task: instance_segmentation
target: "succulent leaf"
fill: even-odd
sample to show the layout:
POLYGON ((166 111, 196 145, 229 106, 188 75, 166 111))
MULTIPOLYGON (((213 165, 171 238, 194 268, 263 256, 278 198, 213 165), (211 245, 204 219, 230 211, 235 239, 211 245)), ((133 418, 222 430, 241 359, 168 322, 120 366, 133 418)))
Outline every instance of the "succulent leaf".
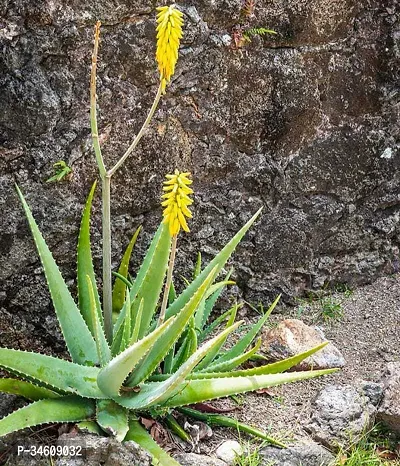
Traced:
MULTIPOLYGON (((211 285, 202 301, 199 305, 195 315, 195 326, 198 330, 202 330, 205 322, 207 321, 209 315, 209 311, 210 303, 206 307, 206 303, 209 301, 208 298, 218 293, 220 294, 226 285, 235 284, 235 282, 231 281, 223 281, 215 284, 211 285)), ((211 304, 210 313, 215 302, 215 301, 211 304)))
MULTIPOLYGON (((149 326, 155 312, 156 308, 161 292, 165 274, 167 270, 171 240, 167 225, 161 224, 156 232, 147 252, 143 262, 133 283, 130 293, 130 299, 132 307, 132 321, 136 322, 136 318, 142 297, 144 300, 144 310, 140 324, 138 338, 142 338, 145 334, 149 332, 149 326)), ((125 304, 114 327, 114 333, 117 334, 124 321, 127 310, 125 304)))
POLYGON ((128 380, 128 385, 132 387, 137 385, 148 378, 148 377, 162 361, 184 330, 191 317, 194 313, 210 285, 215 278, 216 268, 213 268, 203 280, 199 287, 195 290, 187 303, 177 315, 173 323, 163 334, 158 341, 157 345, 155 345, 141 363, 137 369, 128 380))
POLYGON ((193 273, 193 279, 195 279, 200 273, 201 272, 202 260, 201 252, 198 252, 197 258, 195 266, 193 273))
POLYGON ((149 350, 151 348, 159 344, 157 341, 173 322, 175 318, 171 318, 147 336, 130 346, 124 351, 114 358, 104 367, 100 371, 97 378, 97 383, 102 392, 110 398, 118 397, 121 388, 124 381, 131 371, 134 370, 137 364, 149 350))
POLYGON ((259 338, 256 343, 254 347, 247 352, 243 354, 229 360, 220 363, 216 362, 204 368, 203 372, 209 373, 218 372, 229 372, 231 371, 248 360, 260 349, 261 345, 261 338, 259 338))
POLYGON ((131 335, 130 342, 131 345, 135 343, 138 339, 140 327, 144 306, 144 299, 142 298, 140 302, 139 307, 136 314, 135 324, 131 335))
POLYGON ((111 353, 104 331, 102 323, 99 317, 98 310, 94 288, 93 284, 89 275, 86 275, 87 285, 88 292, 90 300, 91 313, 92 333, 95 339, 98 355, 98 357, 102 366, 108 362, 111 358, 111 353))
POLYGON ((22 377, 31 379, 57 389, 89 398, 104 398, 96 382, 99 369, 95 367, 82 366, 68 361, 41 354, 5 348, 0 348, 0 367, 18 374, 22 377))
POLYGON ((80 431, 101 436, 105 436, 105 433, 99 426, 96 421, 82 421, 78 423, 77 422, 77 427, 80 431))
POLYGON ((262 208, 260 208, 229 242, 215 257, 179 296, 166 311, 166 317, 168 318, 177 313, 186 305, 195 291, 209 274, 212 269, 216 268, 215 276, 219 273, 233 252, 236 247, 247 231, 260 215, 262 208))
MULTIPOLYGON (((130 342, 131 336, 131 312, 126 312, 125 315, 125 319, 123 328, 123 332, 120 351, 121 351, 125 350, 128 346, 130 342)), ((126 293, 126 300, 125 304, 127 309, 131 309, 131 306, 129 290, 127 290, 126 293)), ((136 319, 137 324, 141 320, 137 319, 136 319)), ((142 307, 143 309, 143 304, 142 307)))
MULTIPOLYGON (((230 373, 229 375, 240 376, 251 376, 255 375, 276 374, 286 371, 290 369, 298 364, 305 359, 323 348, 330 343, 327 341, 311 349, 299 354, 289 358, 269 364, 245 370, 241 370, 230 373)), ((219 359, 216 363, 219 363, 219 359)), ((227 375, 225 372, 225 376, 227 375)))
POLYGON ((214 320, 203 330, 199 336, 199 341, 202 341, 229 317, 231 314, 233 307, 226 311, 214 320))
MULTIPOLYGON (((222 292, 224 288, 224 287, 220 288, 219 286, 217 289, 213 290, 213 292, 209 298, 207 300, 205 304, 205 307, 203 315, 203 319, 201 324, 201 328, 203 328, 207 321, 212 311, 215 304, 222 292)), ((224 285, 229 284, 234 284, 234 282, 229 281, 229 279, 233 272, 233 271, 232 267, 227 274, 223 283, 224 285)))
POLYGON ((93 289, 98 317, 103 325, 103 319, 99 295, 97 290, 96 279, 94 271, 91 251, 90 232, 90 218, 92 203, 97 182, 94 182, 91 189, 86 202, 82 217, 79 234, 77 250, 77 276, 78 294, 79 308, 82 315, 93 336, 95 337, 91 312, 91 307, 90 294, 86 277, 88 275, 92 283, 94 284, 93 289))
POLYGON ((8 378, 0 378, 0 392, 12 394, 21 396, 27 399, 32 401, 36 401, 42 399, 53 398, 57 398, 61 396, 57 393, 47 388, 37 386, 29 382, 8 378))
MULTIPOLYGON (((225 344, 228 333, 225 338, 220 340, 219 344, 214 346, 207 354, 205 357, 197 367, 196 371, 202 370, 212 363, 212 362, 218 354, 221 348, 225 344)), ((236 317, 237 311, 241 305, 236 304, 232 309, 231 314, 229 318, 226 326, 228 328, 233 325, 236 317)))
POLYGON ((88 419, 95 415, 95 407, 93 401, 74 396, 69 396, 56 399, 46 399, 37 401, 14 412, 5 417, 0 420, 0 436, 2 436, 25 428, 53 422, 74 422, 88 419))
POLYGON ((158 404, 162 404, 164 400, 173 399, 174 395, 181 389, 181 385, 196 366, 212 349, 226 339, 227 335, 236 329, 243 322, 237 322, 206 343, 200 348, 173 374, 165 381, 160 384, 156 383, 152 384, 143 384, 139 392, 124 397, 114 398, 116 402, 129 409, 143 409, 158 404))
POLYGON ((164 450, 155 442, 151 436, 137 420, 129 420, 129 430, 125 438, 125 441, 129 441, 131 440, 139 444, 143 448, 150 453, 153 458, 154 464, 157 464, 157 466, 180 466, 179 463, 175 460, 164 450))
MULTIPOLYGON (((112 295, 112 306, 113 312, 119 313, 123 307, 124 303, 126 288, 126 284, 120 279, 116 277, 114 284, 112 295)), ((118 274, 127 279, 128 275, 128 269, 133 249, 136 243, 139 234, 141 230, 141 225, 136 230, 126 249, 121 262, 120 266, 118 270, 118 274)))
POLYGON ((49 249, 43 237, 21 192, 17 186, 16 188, 25 212, 44 270, 47 282, 56 312, 59 323, 68 349, 73 361, 79 364, 94 365, 99 362, 97 354, 96 344, 88 327, 69 291, 49 249))
POLYGON ((132 320, 136 321, 136 315, 142 299, 144 300, 144 305, 138 337, 142 338, 145 334, 149 333, 149 326, 156 310, 157 303, 158 303, 168 265, 171 240, 167 225, 161 224, 161 229, 158 241, 150 247, 149 252, 152 251, 151 257, 146 256, 134 283, 131 291, 132 313, 132 320))
MULTIPOLYGON (((292 382, 303 380, 329 374, 334 372, 338 369, 327 369, 323 370, 277 374, 260 375, 249 377, 228 377, 209 379, 187 380, 180 385, 177 390, 177 394, 173 397, 163 402, 163 407, 177 407, 228 396, 292 382)), ((156 391, 156 386, 151 388, 156 391)))
POLYGON ((97 400, 96 407, 96 416, 97 422, 102 429, 109 434, 115 437, 118 441, 122 442, 124 439, 129 429, 128 422, 128 415, 127 410, 123 408, 111 400, 97 400))
POLYGON ((279 441, 267 435, 263 432, 246 424, 239 422, 235 419, 223 415, 217 414, 208 414, 202 413, 194 409, 188 408, 178 408, 178 411, 188 416, 205 422, 210 425, 215 425, 229 427, 245 432, 258 437, 274 445, 278 446, 282 448, 286 448, 286 445, 279 441))
POLYGON ((276 306, 281 296, 279 295, 271 305, 267 311, 259 320, 256 324, 254 324, 248 332, 229 350, 226 352, 215 361, 219 363, 227 361, 238 356, 243 353, 246 349, 251 343, 261 329, 272 312, 276 306))
MULTIPOLYGON (((292 368, 308 357, 325 347, 330 342, 325 342, 304 352, 284 360, 257 367, 248 369, 232 371, 228 369, 223 369, 223 372, 208 372, 208 369, 215 369, 215 366, 220 364, 223 368, 225 364, 229 365, 232 360, 221 363, 217 362, 200 372, 194 372, 187 377, 188 380, 193 380, 219 378, 244 377, 251 377, 257 375, 276 374, 281 373, 292 368)), ((166 374, 158 374, 156 375, 152 375, 149 381, 157 382, 166 380, 169 376, 166 374)))

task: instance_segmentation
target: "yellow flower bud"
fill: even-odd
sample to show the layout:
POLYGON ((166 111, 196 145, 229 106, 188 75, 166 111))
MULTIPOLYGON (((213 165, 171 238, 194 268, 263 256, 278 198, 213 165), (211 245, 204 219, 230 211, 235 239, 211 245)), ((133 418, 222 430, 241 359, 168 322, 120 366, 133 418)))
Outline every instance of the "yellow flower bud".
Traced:
POLYGON ((192 218, 192 214, 188 208, 193 202, 188 196, 194 192, 189 186, 193 181, 189 179, 190 173, 188 172, 181 173, 176 169, 173 175, 166 175, 167 181, 164 182, 163 191, 167 191, 162 196, 163 200, 161 204, 165 208, 163 212, 163 223, 168 224, 171 236, 177 235, 182 227, 183 231, 190 232, 185 217, 192 218))
POLYGON ((174 73, 175 67, 178 57, 178 52, 180 41, 182 37, 183 14, 175 8, 175 5, 156 8, 158 9, 157 19, 157 42, 156 59, 160 73, 160 77, 162 88, 162 92, 165 93, 165 88, 174 73))

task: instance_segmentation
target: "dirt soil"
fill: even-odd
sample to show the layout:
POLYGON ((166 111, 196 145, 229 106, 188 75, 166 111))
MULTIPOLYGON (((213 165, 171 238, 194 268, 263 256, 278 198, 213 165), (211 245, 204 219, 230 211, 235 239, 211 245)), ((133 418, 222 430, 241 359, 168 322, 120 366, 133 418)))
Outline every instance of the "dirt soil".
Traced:
MULTIPOLYGON (((239 420, 270 432, 270 435, 286 440, 302 438, 308 436, 302 427, 310 416, 312 402, 323 387, 329 384, 351 384, 358 380, 379 381, 381 373, 387 362, 400 360, 399 336, 400 322, 400 274, 378 279, 375 283, 350 291, 331 294, 322 298, 314 298, 312 302, 303 300, 293 309, 271 316, 270 325, 287 318, 299 318, 310 325, 317 325, 324 330, 325 336, 339 348, 346 360, 346 366, 337 373, 320 378, 272 388, 271 391, 272 397, 268 394, 249 394, 243 397, 243 403, 236 415, 239 420), (336 303, 338 312, 342 313, 342 317, 325 321, 321 315, 325 302, 336 303)), ((227 430, 215 429, 213 440, 208 446, 211 450, 227 436, 227 430)), ((223 400, 224 406, 234 405, 231 400, 223 400)), ((231 439, 236 434, 231 430, 231 439)))

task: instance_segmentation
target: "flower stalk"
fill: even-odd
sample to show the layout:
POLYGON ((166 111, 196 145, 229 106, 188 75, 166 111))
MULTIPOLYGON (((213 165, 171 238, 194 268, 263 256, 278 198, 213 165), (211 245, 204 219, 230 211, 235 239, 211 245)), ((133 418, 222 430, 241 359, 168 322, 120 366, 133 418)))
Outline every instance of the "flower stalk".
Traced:
MULTIPOLYGON (((126 151, 113 167, 107 171, 104 161, 100 145, 97 120, 96 95, 96 85, 97 63, 101 23, 98 21, 95 26, 94 43, 92 58, 90 89, 90 119, 92 140, 97 163, 102 183, 102 207, 103 271, 103 299, 104 329, 107 340, 111 344, 113 337, 112 312, 111 227, 111 178, 123 164, 136 147, 146 131, 158 106, 161 97, 165 92, 166 83, 170 81, 173 74, 178 56, 179 42, 182 35, 182 13, 171 6, 169 7, 161 7, 157 16, 158 27, 156 59, 158 63, 160 72, 160 83, 155 98, 147 116, 140 130, 126 151)), ((176 249, 176 238, 175 240, 175 247, 171 252, 172 268, 176 249)), ((167 301, 163 307, 165 312, 167 301)), ((170 284, 172 280, 172 272, 171 271, 170 284)), ((164 317, 159 321, 163 322, 164 317)))
POLYGON ((172 282, 172 276, 176 253, 177 238, 181 228, 186 232, 190 232, 185 217, 192 218, 192 214, 188 207, 194 201, 188 196, 193 194, 193 190, 188 186, 193 182, 188 178, 192 175, 188 172, 180 172, 176 169, 174 174, 167 174, 164 183, 162 199, 161 205, 164 207, 163 216, 163 223, 168 224, 170 233, 172 237, 172 242, 166 281, 160 313, 158 323, 158 327, 164 322, 165 314, 168 302, 169 293, 172 282))

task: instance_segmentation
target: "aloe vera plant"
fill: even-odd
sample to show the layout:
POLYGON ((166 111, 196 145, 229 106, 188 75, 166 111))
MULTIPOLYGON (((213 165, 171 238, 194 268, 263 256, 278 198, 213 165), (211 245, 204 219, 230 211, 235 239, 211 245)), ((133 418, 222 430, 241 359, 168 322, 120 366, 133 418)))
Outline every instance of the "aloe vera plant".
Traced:
MULTIPOLYGON (((132 248, 131 243, 121 265, 114 287, 114 309, 120 306, 114 325, 114 338, 110 346, 105 336, 102 312, 90 250, 90 212, 95 186, 91 190, 83 213, 78 244, 78 272, 79 308, 69 291, 23 196, 17 188, 40 256, 55 309, 72 362, 45 355, 5 348, 0 348, 0 366, 19 379, 0 379, 0 391, 18 394, 34 402, 0 420, 0 435, 43 423, 89 421, 98 424, 104 434, 114 435, 118 440, 134 439, 166 465, 178 464, 161 451, 138 421, 139 415, 166 417, 173 413, 174 409, 213 399, 326 374, 332 370, 282 373, 324 346, 320 346, 287 360, 250 369, 236 369, 253 356, 260 346, 258 342, 252 347, 255 338, 277 303, 278 297, 266 313, 242 335, 234 345, 223 352, 223 346, 230 334, 238 329, 241 322, 234 323, 238 305, 234 305, 218 322, 225 327, 215 337, 207 339, 213 322, 209 323, 212 307, 224 287, 230 283, 229 275, 219 282, 214 282, 242 237, 259 216, 259 210, 203 270, 199 261, 192 281, 180 295, 176 296, 173 285, 169 291, 169 302, 163 323, 157 325, 157 310, 167 269, 171 240, 171 236, 167 225, 161 224, 133 281, 129 281, 126 267, 132 248)), ((226 416, 209 416, 205 420, 229 426, 226 416)), ((272 441, 260 431, 238 423, 237 427, 272 441)))
POLYGON ((120 441, 134 440, 148 450, 159 465, 173 466, 179 464, 158 446, 140 423, 141 415, 163 420, 185 439, 189 439, 174 417, 175 410, 210 423, 235 427, 277 444, 263 432, 224 416, 205 415, 190 407, 197 403, 326 374, 333 371, 285 372, 324 346, 319 346, 286 360, 249 369, 240 369, 241 365, 257 353, 261 343, 256 338, 278 301, 279 296, 263 316, 237 339, 235 344, 224 350, 228 337, 243 324, 235 321, 240 304, 236 304, 215 320, 211 319, 213 307, 224 287, 230 284, 230 272, 218 281, 226 263, 240 241, 262 212, 258 210, 220 252, 203 268, 200 255, 192 279, 180 294, 176 294, 173 282, 173 271, 177 237, 180 229, 189 230, 186 221, 192 215, 188 207, 192 203, 189 174, 176 171, 165 183, 163 199, 164 217, 149 246, 141 266, 132 279, 128 271, 130 257, 140 229, 134 235, 123 257, 112 288, 110 217, 110 179, 139 141, 174 70, 180 38, 181 14, 172 7, 162 7, 158 16, 160 86, 153 106, 140 133, 117 164, 109 172, 105 169, 98 138, 95 93, 95 70, 99 32, 99 23, 96 27, 91 84, 91 119, 94 148, 102 182, 103 222, 103 297, 101 301, 92 260, 90 237, 90 213, 96 185, 90 191, 82 216, 77 249, 78 305, 70 292, 22 194, 17 188, 42 264, 58 321, 72 361, 26 351, 0 347, 0 366, 15 378, 0 378, 0 391, 19 395, 33 402, 0 420, 0 437, 24 428, 52 422, 76 422, 93 432, 114 436, 120 441), (172 47, 166 34, 172 34, 172 47))

